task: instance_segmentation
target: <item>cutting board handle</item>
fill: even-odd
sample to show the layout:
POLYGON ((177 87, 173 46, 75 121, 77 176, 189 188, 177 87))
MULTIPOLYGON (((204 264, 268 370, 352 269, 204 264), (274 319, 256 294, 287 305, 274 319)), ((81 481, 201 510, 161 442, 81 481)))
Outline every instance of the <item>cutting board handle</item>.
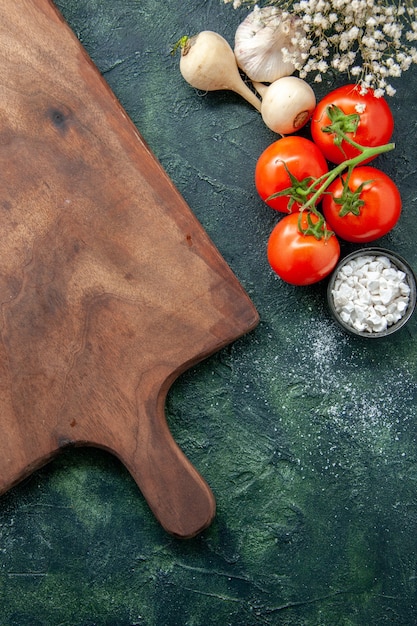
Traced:
POLYGON ((207 483, 188 460, 171 437, 165 437, 161 446, 161 438, 155 448, 149 440, 140 452, 129 469, 133 476, 153 513, 165 530, 175 536, 182 538, 189 538, 195 536, 210 525, 215 515, 216 508, 215 499, 211 490, 207 483))
MULTIPOLYGON (((134 445, 130 456, 124 455, 121 459, 135 480, 153 513, 165 530, 176 537, 187 538, 195 536, 210 525, 215 515, 216 509, 215 498, 208 484, 188 459, 174 440, 168 427, 165 415, 165 394, 155 401, 155 403, 147 402, 139 406, 139 414, 132 417, 131 428, 124 428, 124 432, 134 433, 134 445)), ((120 450, 127 451, 128 445, 120 445, 113 452, 120 457, 120 450)))

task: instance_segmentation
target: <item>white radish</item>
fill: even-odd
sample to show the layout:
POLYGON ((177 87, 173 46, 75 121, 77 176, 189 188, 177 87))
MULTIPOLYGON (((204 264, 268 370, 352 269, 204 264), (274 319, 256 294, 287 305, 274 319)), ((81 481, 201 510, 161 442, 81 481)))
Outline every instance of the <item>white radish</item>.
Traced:
POLYGON ((205 91, 230 90, 241 96, 260 112, 261 102, 254 92, 245 84, 241 78, 234 53, 227 41, 217 33, 206 30, 191 38, 185 38, 181 46, 180 72, 185 80, 194 88, 205 91))
POLYGON ((307 82, 295 76, 288 76, 279 79, 268 85, 261 83, 254 82, 253 85, 262 98, 261 113, 263 120, 267 127, 277 133, 284 135, 294 133, 304 126, 310 119, 316 105, 316 98, 313 90, 307 82))

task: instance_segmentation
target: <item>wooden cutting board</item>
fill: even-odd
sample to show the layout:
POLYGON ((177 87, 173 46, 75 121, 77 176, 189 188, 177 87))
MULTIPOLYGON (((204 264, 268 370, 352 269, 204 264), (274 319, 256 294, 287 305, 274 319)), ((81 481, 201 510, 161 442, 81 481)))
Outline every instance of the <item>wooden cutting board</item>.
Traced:
POLYGON ((215 501, 211 490, 174 441, 166 423, 165 402, 168 389, 181 372, 257 326, 258 314, 234 275, 159 164, 78 41, 52 3, 47 0, 0 0, 0 203, 1 225, 0 273, 1 323, 0 360, 0 494, 6 491, 69 445, 92 445, 113 452, 130 471, 157 519, 167 531, 181 537, 192 537, 211 523, 215 512, 215 501))

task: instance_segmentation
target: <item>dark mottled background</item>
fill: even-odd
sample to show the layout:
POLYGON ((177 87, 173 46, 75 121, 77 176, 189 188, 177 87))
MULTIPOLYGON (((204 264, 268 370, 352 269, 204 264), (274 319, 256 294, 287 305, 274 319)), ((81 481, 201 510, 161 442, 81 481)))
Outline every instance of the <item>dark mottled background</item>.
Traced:
MULTIPOLYGON (((0 626, 269 626, 372 626, 416 624, 417 458, 416 317, 393 338, 370 343, 347 336, 331 322, 325 305, 323 285, 296 289, 275 279, 265 260, 265 244, 278 215, 263 205, 254 191, 253 172, 257 157, 276 137, 264 127, 258 113, 232 93, 197 94, 179 75, 178 58, 170 55, 171 46, 180 36, 206 29, 217 30, 232 43, 235 28, 246 13, 212 0, 58 0, 58 6, 150 146, 252 298, 262 318, 257 330, 183 375, 171 389, 167 404, 168 422, 177 441, 210 484, 216 496, 219 511, 212 527, 192 541, 179 541, 167 535, 157 524, 131 477, 118 461, 100 450, 70 450, 0 499, 0 626)), ((399 225, 379 243, 404 255, 417 270, 416 98, 417 72, 414 68, 397 82, 398 94, 390 100, 396 120, 396 150, 374 163, 394 177, 403 195, 404 209, 399 225)), ((318 97, 347 78, 335 76, 316 88, 318 97)))

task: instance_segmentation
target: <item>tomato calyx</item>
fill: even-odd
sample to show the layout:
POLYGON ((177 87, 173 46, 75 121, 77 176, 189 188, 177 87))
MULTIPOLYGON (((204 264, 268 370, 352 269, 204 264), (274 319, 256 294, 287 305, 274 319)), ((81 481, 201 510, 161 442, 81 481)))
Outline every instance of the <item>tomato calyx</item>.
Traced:
POLYGON ((300 233, 306 236, 312 236, 319 240, 323 239, 328 240, 334 233, 328 229, 323 215, 318 210, 312 209, 314 210, 301 210, 298 219, 298 229, 300 233), (303 215, 306 218, 307 226, 303 227, 303 215), (312 219, 314 214, 316 219, 312 219))
POLYGON ((309 197, 315 191, 315 185, 319 179, 309 176, 301 180, 292 174, 285 161, 281 161, 290 179, 290 186, 280 191, 270 195, 267 199, 267 202, 279 197, 289 197, 287 208, 289 213, 291 213, 294 206, 294 204, 302 206, 307 202, 309 197))
POLYGON ((365 201, 361 198, 361 194, 366 186, 373 183, 373 180, 368 180, 363 182, 354 190, 351 189, 348 184, 348 176, 343 184, 343 192, 339 198, 334 197, 334 203, 341 206, 339 214, 342 218, 350 213, 356 216, 360 216, 363 205, 365 205, 365 201))
POLYGON ((357 113, 345 114, 341 108, 334 104, 327 107, 326 113, 331 123, 328 125, 321 128, 324 133, 333 134, 334 136, 333 140, 334 144, 341 148, 342 142, 347 141, 356 147, 360 146, 347 135, 350 133, 354 135, 358 127, 360 119, 360 115, 357 113))

